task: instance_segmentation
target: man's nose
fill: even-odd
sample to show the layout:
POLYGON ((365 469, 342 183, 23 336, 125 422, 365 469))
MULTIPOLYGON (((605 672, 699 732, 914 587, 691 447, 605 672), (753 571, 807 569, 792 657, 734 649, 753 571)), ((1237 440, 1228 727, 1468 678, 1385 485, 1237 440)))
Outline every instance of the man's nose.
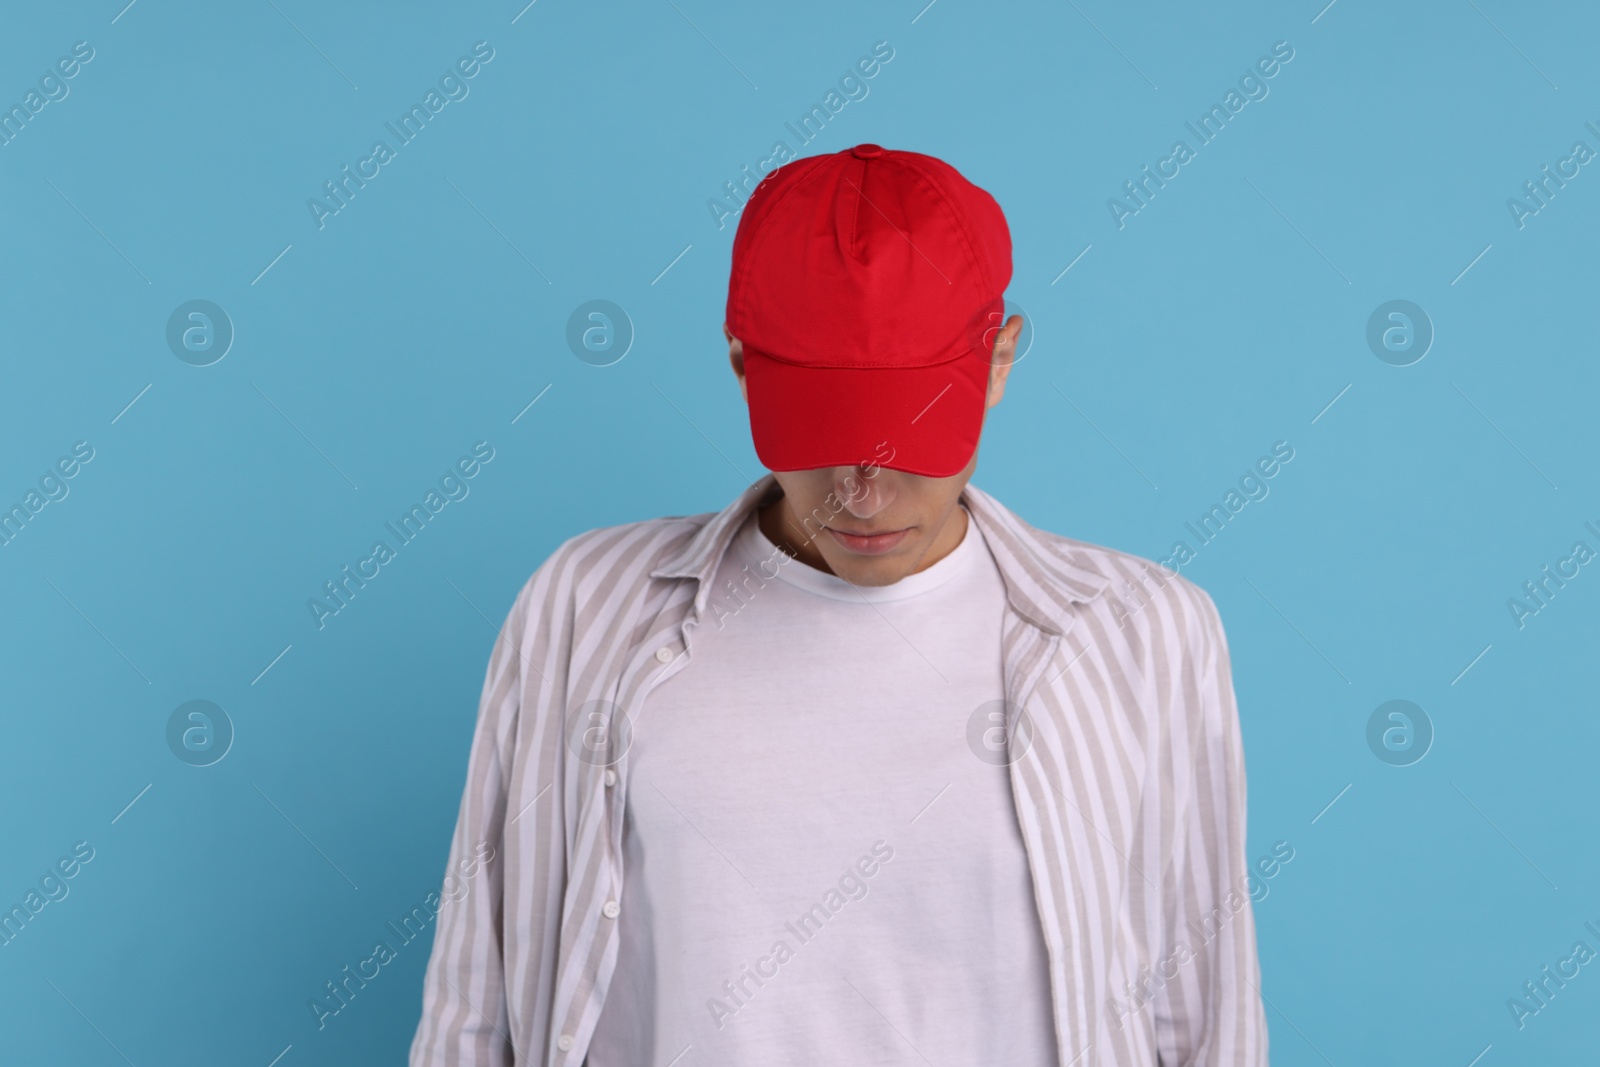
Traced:
POLYGON ((887 509, 894 502, 895 492, 889 480, 881 476, 882 468, 874 468, 869 474, 860 466, 836 468, 834 484, 834 493, 853 517, 860 519, 869 519, 887 509))

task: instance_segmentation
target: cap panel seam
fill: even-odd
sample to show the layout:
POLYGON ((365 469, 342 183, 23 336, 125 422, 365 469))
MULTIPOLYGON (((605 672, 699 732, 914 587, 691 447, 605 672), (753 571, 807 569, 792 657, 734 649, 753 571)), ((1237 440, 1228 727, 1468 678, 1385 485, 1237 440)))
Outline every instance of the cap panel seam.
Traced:
POLYGON ((942 186, 940 178, 928 172, 928 168, 918 162, 902 161, 908 170, 921 182, 935 192, 937 201, 963 240, 969 261, 985 284, 985 289, 992 287, 996 280, 994 273, 986 268, 987 264, 982 260, 978 242, 974 240, 972 232, 951 204, 951 197, 942 186))
MULTIPOLYGON (((745 268, 734 275, 740 301, 735 309, 737 319, 749 314, 747 306, 748 300, 746 292, 750 264, 755 260, 755 253, 771 232, 771 228, 757 225, 751 246, 743 257, 740 265, 745 268)), ((794 192, 805 179, 812 176, 828 160, 827 154, 795 160, 785 166, 806 162, 807 158, 815 161, 812 165, 799 172, 782 188, 775 192, 770 202, 764 206, 763 215, 770 215, 783 200, 794 192)), ((744 220, 742 216, 741 227, 744 220)))
MULTIPOLYGON (((966 179, 942 160, 918 153, 907 153, 910 158, 901 159, 903 163, 936 188, 947 207, 952 197, 943 189, 946 178, 958 178, 971 187, 973 191, 986 197, 998 212, 998 202, 984 189, 966 179), (953 174, 946 175, 944 168, 949 168, 953 174)), ((957 213, 952 219, 966 241, 972 257, 987 285, 994 285, 998 279, 998 272, 987 259, 985 246, 974 239, 973 233, 957 213)))
POLYGON ((860 212, 861 202, 865 197, 864 187, 866 183, 867 165, 867 160, 857 157, 860 164, 860 178, 862 187, 857 189, 858 194, 853 203, 853 216, 851 222, 850 238, 851 246, 849 251, 854 256, 858 242, 860 212))

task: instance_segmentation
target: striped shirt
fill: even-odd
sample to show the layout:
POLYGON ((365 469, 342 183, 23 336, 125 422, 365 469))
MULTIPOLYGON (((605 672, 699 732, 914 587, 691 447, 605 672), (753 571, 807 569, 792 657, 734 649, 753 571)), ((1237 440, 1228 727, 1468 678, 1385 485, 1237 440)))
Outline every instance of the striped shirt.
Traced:
MULTIPOLYGON (((961 498, 989 545, 1007 588, 1001 644, 1006 701, 1022 711, 1009 733, 1009 768, 1049 965, 1052 1010, 1060 1064, 1265 1067, 1268 1055, 1245 842, 1245 775, 1227 644, 1215 604, 1201 588, 1149 561, 1033 528, 970 483, 961 498)), ((491 654, 447 871, 492 846, 493 858, 438 917, 411 1067, 581 1066, 616 965, 630 730, 652 686, 693 664, 694 629, 707 619, 715 570, 746 517, 779 490, 769 473, 721 512, 646 521, 588 532, 563 543, 522 587, 491 654)))

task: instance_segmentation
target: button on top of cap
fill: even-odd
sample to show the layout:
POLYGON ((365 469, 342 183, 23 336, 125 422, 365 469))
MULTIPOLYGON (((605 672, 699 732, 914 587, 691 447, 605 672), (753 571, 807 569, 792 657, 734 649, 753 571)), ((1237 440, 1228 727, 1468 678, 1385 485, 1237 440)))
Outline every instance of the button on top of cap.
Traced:
POLYGON ((875 158, 883 155, 885 150, 880 146, 868 143, 859 145, 851 149, 852 154, 858 158, 865 159, 875 158))

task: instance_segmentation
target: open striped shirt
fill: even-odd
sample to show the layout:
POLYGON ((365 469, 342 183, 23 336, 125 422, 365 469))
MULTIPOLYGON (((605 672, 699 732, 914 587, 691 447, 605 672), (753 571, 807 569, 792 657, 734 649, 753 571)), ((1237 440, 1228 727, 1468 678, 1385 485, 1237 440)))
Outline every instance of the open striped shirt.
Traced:
MULTIPOLYGON (((1146 560, 1035 529, 970 483, 961 496, 1003 575, 1008 603, 1001 632, 1005 698, 1025 720, 1009 731, 1010 769, 1048 959, 1055 1034, 1062 1064, 1265 1067, 1267 1053, 1245 839, 1245 774, 1227 644, 1215 604, 1199 586, 1146 560)), ((490 657, 448 869, 492 846, 494 857, 439 916, 410 1061, 413 1067, 581 1066, 616 966, 630 729, 653 685, 693 665, 694 630, 707 615, 715 570, 744 520, 779 489, 769 473, 721 512, 646 521, 587 532, 563 543, 522 587, 490 657)))

